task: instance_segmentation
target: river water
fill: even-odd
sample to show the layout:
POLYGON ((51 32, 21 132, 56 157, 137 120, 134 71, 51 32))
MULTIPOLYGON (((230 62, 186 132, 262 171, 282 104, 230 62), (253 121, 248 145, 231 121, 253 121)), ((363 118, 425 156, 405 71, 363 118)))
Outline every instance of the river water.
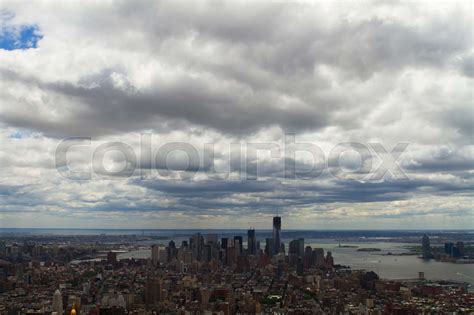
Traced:
MULTIPOLYGON (((459 264, 443 262, 439 262, 434 260, 423 260, 414 255, 404 256, 398 256, 397 254, 409 252, 402 247, 408 245, 414 245, 405 243, 382 242, 343 243, 342 246, 356 246, 356 248, 339 247, 339 243, 334 240, 328 239, 306 239, 305 246, 309 245, 314 248, 318 247, 332 252, 336 264, 348 266, 354 269, 362 269, 376 272, 381 278, 390 279, 410 279, 417 278, 419 272, 424 272, 426 278, 432 280, 451 280, 467 282, 474 286, 474 264, 459 264), (382 251, 372 252, 357 251, 358 248, 377 248, 382 251), (386 255, 390 252, 395 255, 386 255)), ((119 255, 119 259, 133 258, 151 258, 151 251, 148 249, 141 249, 119 255)), ((286 249, 287 249, 289 240, 284 240, 286 249)), ((180 243, 176 242, 179 247, 180 243)))

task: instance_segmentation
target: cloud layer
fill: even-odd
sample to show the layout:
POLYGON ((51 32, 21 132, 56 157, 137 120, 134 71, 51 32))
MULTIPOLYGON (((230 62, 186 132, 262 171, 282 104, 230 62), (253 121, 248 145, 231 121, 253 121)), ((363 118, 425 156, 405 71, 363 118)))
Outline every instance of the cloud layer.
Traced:
MULTIPOLYGON (((77 224, 88 227, 204 227, 207 223, 223 227, 242 227, 250 220, 266 227, 269 216, 278 211, 293 228, 334 228, 407 227, 407 222, 441 228, 469 228, 472 215, 473 161, 473 36, 472 5, 461 3, 374 3, 343 4, 294 2, 284 3, 145 1, 114 1, 79 3, 0 3, 0 42, 11 30, 34 26, 40 40, 33 45, 19 43, 13 50, 0 49, 0 163, 3 172, 0 181, 0 226, 69 226, 77 224), (285 134, 294 133, 297 141, 318 145, 327 159, 332 148, 341 142, 380 143, 389 151, 399 142, 410 143, 398 160, 409 179, 401 179, 388 175, 376 181, 334 177, 328 168, 317 178, 287 179, 284 156, 258 158, 258 180, 247 180, 253 169, 236 163, 230 143, 270 143, 284 149, 285 134), (104 178, 94 175, 90 181, 66 180, 55 167, 55 149, 64 137, 91 137, 92 143, 69 153, 72 170, 91 172, 93 150, 107 141, 121 141, 132 147, 144 171, 125 178, 104 178), (152 172, 154 156, 162 145, 172 142, 184 142, 195 146, 200 155, 199 172, 152 172), (152 134, 152 158, 140 150, 140 134, 144 132, 152 134), (228 166, 230 177, 222 181, 208 175, 210 169, 228 166), (205 143, 214 143, 214 158, 205 155, 205 143)), ((108 154, 103 161, 111 171, 131 163, 119 154, 108 154)), ((301 153, 295 157, 295 166, 304 169, 312 159, 301 153)), ((180 154, 171 156, 169 162, 178 169, 187 162, 180 154)), ((358 163, 358 157, 347 155, 343 161, 349 169, 358 163)))

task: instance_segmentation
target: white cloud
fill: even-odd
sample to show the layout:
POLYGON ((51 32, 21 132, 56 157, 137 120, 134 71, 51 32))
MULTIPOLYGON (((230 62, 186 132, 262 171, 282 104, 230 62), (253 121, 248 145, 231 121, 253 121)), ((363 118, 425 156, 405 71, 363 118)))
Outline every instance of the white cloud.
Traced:
MULTIPOLYGON (((365 2, 361 5, 295 2, 285 4, 269 3, 221 2, 217 3, 100 1, 96 2, 38 2, 27 6, 21 3, 0 3, 0 11, 15 13, 9 23, 37 25, 43 36, 36 49, 0 51, 0 163, 3 171, 0 180, 0 226, 27 226, 30 216, 39 216, 38 224, 69 225, 72 221, 84 226, 110 226, 183 227, 208 222, 230 226, 227 218, 252 217, 257 221, 275 210, 298 217, 289 224, 301 228, 322 219, 330 221, 332 227, 369 227, 373 221, 390 227, 407 222, 430 222, 435 226, 467 227, 460 218, 470 218, 468 203, 472 201, 472 128, 474 121, 472 106, 472 17, 469 5, 458 3, 381 3, 365 2), (411 180, 404 182, 388 178, 377 183, 343 182, 324 174, 316 180, 283 180, 283 159, 268 159, 260 166, 265 182, 211 181, 201 172, 192 179, 176 181, 176 172, 167 177, 146 174, 144 181, 140 177, 104 179, 94 175, 91 181, 70 181, 63 178, 54 167, 54 153, 60 140, 68 136, 92 136, 92 146, 74 149, 70 155, 74 170, 91 172, 92 148, 106 141, 121 141, 131 145, 140 158, 139 133, 145 131, 153 133, 154 153, 163 143, 181 141, 193 144, 202 155, 204 143, 215 143, 217 165, 225 168, 229 163, 229 144, 233 142, 269 142, 283 145, 283 133, 296 132, 298 141, 318 144, 327 156, 333 146, 343 141, 380 142, 389 150, 399 142, 411 143, 400 159, 411 180), (15 218, 16 213, 24 213, 24 219, 15 218), (345 222, 347 216, 358 222, 345 222)), ((123 160, 112 155, 106 166, 119 168, 123 160)), ((297 164, 309 163, 303 156, 299 156, 297 164)), ((201 166, 209 162, 201 155, 201 166)), ((242 170, 233 165, 233 172, 242 170)))

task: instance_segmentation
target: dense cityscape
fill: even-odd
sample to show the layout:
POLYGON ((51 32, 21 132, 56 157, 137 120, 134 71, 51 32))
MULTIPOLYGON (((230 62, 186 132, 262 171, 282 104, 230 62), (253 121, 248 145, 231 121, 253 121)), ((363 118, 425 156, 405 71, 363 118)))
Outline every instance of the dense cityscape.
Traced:
MULTIPOLYGON (((248 229, 246 241, 241 235, 220 238, 217 234, 195 234, 178 245, 173 239, 166 245, 151 244, 151 257, 120 259, 120 244, 131 244, 141 237, 136 235, 120 236, 121 243, 115 242, 114 237, 105 235, 70 238, 63 236, 45 236, 37 242, 26 241, 22 244, 0 241, 0 314, 56 314, 274 314, 471 314, 474 310, 474 294, 469 292, 469 282, 426 280, 422 271, 414 279, 382 279, 372 270, 355 270, 337 263, 330 251, 305 245, 304 237, 291 240, 287 249, 282 241, 281 217, 274 216, 272 235, 261 243, 254 229, 248 229), (101 253, 106 253, 105 258, 99 258, 101 253)), ((421 249, 419 259, 441 259, 447 262, 457 260, 469 263, 473 257, 469 247, 462 242, 446 243, 443 251, 431 246, 429 237, 425 234, 420 241, 421 249)))
POLYGON ((70 1, 0 0, 0 315, 232 315, 237 314, 408 315, 421 314, 474 315, 474 1, 373 1, 116 0, 70 1))

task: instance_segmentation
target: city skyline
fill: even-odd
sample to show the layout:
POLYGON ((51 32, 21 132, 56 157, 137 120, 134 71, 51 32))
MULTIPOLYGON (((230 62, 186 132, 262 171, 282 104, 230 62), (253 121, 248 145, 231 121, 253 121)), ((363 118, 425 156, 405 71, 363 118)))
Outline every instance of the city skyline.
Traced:
POLYGON ((0 2, 0 206, 0 228, 181 229, 238 228, 273 229, 267 224, 276 213, 284 219, 285 229, 312 230, 468 230, 473 228, 474 148, 473 78, 474 69, 472 4, 465 2, 365 2, 350 4, 297 1, 291 3, 226 1, 212 2, 157 1, 132 3, 125 1, 89 2, 0 2))
POLYGON ((203 313, 228 315, 233 314, 322 314, 348 312, 352 314, 418 314, 435 311, 442 313, 455 311, 461 314, 472 314, 474 303, 472 269, 469 265, 473 263, 472 233, 435 232, 426 234, 419 231, 381 238, 372 233, 329 234, 321 240, 304 233, 293 233, 290 238, 282 239, 285 223, 281 216, 274 216, 271 221, 273 229, 266 234, 264 248, 262 235, 258 238, 253 228, 247 229, 247 242, 242 234, 201 233, 189 231, 184 234, 167 234, 155 235, 135 234, 121 235, 93 234, 89 235, 25 233, 0 233, 0 314, 75 315, 79 314, 148 315, 164 312, 183 314, 203 313), (362 266, 374 267, 372 259, 377 259, 377 273, 362 266))
POLYGON ((413 314, 474 314, 474 3, 462 0, 258 1, 230 0, 74 0, 68 1, 0 0, 0 315, 115 315, 352 314, 356 315, 413 314))

